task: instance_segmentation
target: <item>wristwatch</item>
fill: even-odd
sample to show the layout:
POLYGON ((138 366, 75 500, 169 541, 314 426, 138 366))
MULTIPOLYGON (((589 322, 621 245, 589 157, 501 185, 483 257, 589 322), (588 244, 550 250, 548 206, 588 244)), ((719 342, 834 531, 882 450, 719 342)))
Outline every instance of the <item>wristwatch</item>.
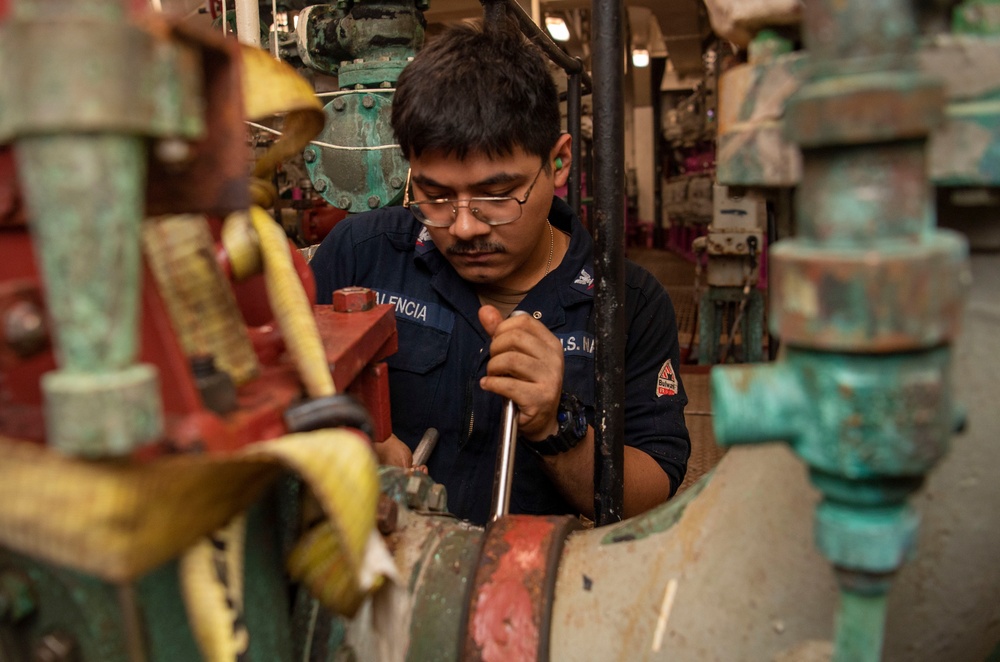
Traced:
POLYGON ((558 431, 554 434, 541 441, 524 440, 530 449, 543 456, 553 456, 567 451, 575 447, 586 437, 588 424, 584 405, 574 396, 563 392, 560 398, 560 403, 557 412, 558 431))

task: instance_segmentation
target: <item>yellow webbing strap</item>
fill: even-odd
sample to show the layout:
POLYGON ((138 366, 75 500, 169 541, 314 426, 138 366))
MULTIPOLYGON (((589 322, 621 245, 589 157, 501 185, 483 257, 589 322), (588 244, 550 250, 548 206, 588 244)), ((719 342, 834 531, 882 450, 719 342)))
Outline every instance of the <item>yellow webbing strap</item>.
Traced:
POLYGON ((229 524, 197 542, 184 553, 179 562, 180 583, 190 626, 205 662, 227 662, 239 660, 248 651, 250 635, 243 618, 243 565, 246 524, 246 516, 241 514, 234 518, 229 524))
POLYGON ((145 256, 185 354, 190 357, 200 355, 212 355, 217 367, 229 374, 237 385, 242 385, 252 380, 259 373, 259 363, 231 286, 226 280, 216 260, 213 241, 206 218, 195 215, 175 215, 148 220, 142 224, 141 236, 145 256))
POLYGON ((251 187, 255 202, 266 207, 272 206, 274 200, 267 200, 275 192, 266 186, 279 163, 301 151, 323 129, 324 119, 322 107, 310 84, 285 62, 276 60, 268 53, 257 48, 243 46, 242 51, 243 72, 242 81, 246 119, 257 120, 277 115, 283 115, 282 135, 257 161, 252 175, 266 181, 251 187))
POLYGON ((287 469, 301 476, 318 499, 339 542, 339 570, 357 581, 369 535, 374 527, 378 493, 377 460, 362 436, 349 430, 333 429, 296 434, 252 445, 233 456, 187 455, 163 458, 149 463, 73 460, 43 447, 0 437, 0 546, 62 566, 68 567, 114 582, 128 582, 178 555, 199 539, 219 529, 256 500, 265 488, 287 469))
POLYGON ((263 261, 266 287, 269 302, 283 336, 285 343, 310 398, 318 398, 334 395, 336 391, 324 348, 309 299, 293 264, 291 252, 286 235, 280 226, 261 208, 254 206, 249 209, 250 220, 257 234, 263 261))

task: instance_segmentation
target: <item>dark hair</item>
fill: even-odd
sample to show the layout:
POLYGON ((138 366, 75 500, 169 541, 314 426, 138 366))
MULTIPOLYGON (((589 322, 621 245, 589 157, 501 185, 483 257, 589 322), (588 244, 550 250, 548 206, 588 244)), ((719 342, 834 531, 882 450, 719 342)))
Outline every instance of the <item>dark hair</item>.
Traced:
POLYGON ((477 25, 462 24, 451 27, 430 41, 405 68, 399 77, 392 107, 392 125, 405 157, 419 156, 426 151, 438 151, 463 159, 470 153, 481 153, 489 157, 509 155, 517 147, 546 161, 561 132, 561 120, 557 90, 543 55, 518 32, 511 29, 484 29, 477 25))

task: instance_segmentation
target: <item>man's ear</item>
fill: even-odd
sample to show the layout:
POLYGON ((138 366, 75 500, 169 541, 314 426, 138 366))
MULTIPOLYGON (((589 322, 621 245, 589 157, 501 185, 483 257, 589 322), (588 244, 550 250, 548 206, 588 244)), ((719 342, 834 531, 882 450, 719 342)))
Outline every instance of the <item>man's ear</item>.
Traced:
POLYGON ((566 133, 561 135, 550 153, 551 165, 553 173, 553 181, 555 189, 566 185, 569 177, 570 167, 572 160, 572 151, 571 147, 572 139, 570 134, 566 133))

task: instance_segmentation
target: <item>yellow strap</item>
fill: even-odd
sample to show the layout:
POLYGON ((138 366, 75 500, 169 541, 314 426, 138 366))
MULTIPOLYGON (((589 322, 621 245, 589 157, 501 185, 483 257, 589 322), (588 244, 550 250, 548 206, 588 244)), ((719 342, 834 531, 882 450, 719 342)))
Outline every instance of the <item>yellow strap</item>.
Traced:
POLYGON ((300 152, 323 129, 324 119, 322 107, 309 83, 285 62, 276 60, 269 54, 257 48, 242 46, 243 73, 242 79, 245 114, 248 120, 256 120, 277 115, 284 115, 282 135, 257 162, 254 171, 253 176, 268 180, 280 162, 300 152))
POLYGON ((0 546, 114 582, 130 581, 181 553, 196 541, 223 526, 257 499, 265 488, 288 468, 302 477, 313 491, 343 546, 342 570, 357 578, 368 536, 374 525, 378 491, 377 462, 367 443, 354 431, 335 429, 296 434, 253 445, 229 456, 183 455, 140 464, 111 461, 87 461, 67 458, 43 447, 0 437, 0 546))
POLYGON ((205 662, 228 662, 237 660, 248 650, 250 636, 243 619, 243 563, 246 517, 239 514, 231 523, 196 543, 184 553, 179 562, 180 583, 190 626, 205 662))
POLYGON ((294 267, 288 242, 284 232, 264 210, 258 207, 250 207, 250 220, 258 236, 262 256, 269 303, 277 321, 286 345, 309 396, 315 398, 330 396, 337 393, 309 299, 294 267))

